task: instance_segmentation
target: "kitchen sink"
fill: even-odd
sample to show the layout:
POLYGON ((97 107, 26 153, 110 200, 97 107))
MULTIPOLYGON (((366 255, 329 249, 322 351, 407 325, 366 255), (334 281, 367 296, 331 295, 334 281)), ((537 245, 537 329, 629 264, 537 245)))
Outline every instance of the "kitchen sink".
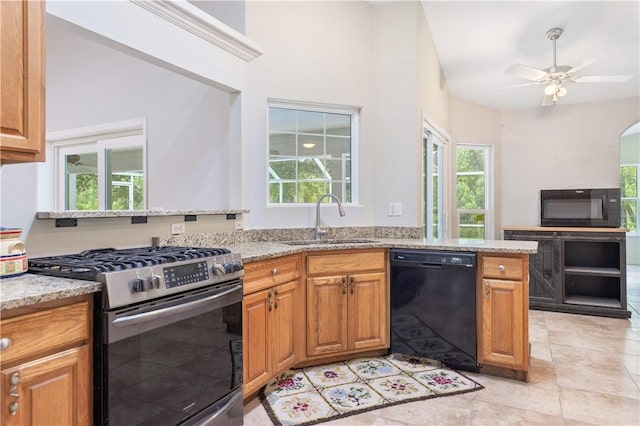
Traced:
POLYGON ((331 239, 309 240, 284 241, 281 243, 294 246, 307 245, 325 245, 348 244, 356 244, 371 243, 375 243, 378 241, 367 239, 354 238, 350 239, 331 239))

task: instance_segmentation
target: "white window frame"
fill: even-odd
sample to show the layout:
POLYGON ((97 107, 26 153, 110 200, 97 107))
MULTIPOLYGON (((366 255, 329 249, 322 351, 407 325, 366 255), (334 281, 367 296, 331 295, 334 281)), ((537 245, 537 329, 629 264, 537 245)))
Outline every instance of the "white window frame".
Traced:
POLYGON ((454 221, 455 233, 455 238, 460 238, 460 214, 484 214, 485 221, 484 226, 485 230, 484 235, 484 240, 490 240, 494 239, 495 232, 494 227, 495 214, 494 207, 494 173, 493 166, 494 162, 493 153, 493 145, 466 143, 457 143, 454 159, 454 164, 455 188, 456 188, 454 201, 456 213, 454 221), (485 209, 459 209, 457 205, 457 178, 459 174, 457 168, 457 153, 458 149, 479 149, 485 152, 484 158, 485 162, 484 166, 485 170, 484 174, 485 192, 485 209))
MULTIPOLYGON (((307 111, 351 115, 351 148, 350 152, 351 172, 350 178, 351 188, 351 201, 342 201, 342 204, 351 205, 357 205, 359 202, 359 183, 356 177, 359 176, 359 142, 360 128, 359 124, 360 118, 360 107, 349 106, 333 104, 325 104, 312 102, 296 101, 280 99, 268 99, 267 114, 269 113, 269 108, 277 108, 294 110, 299 111, 307 111)), ((316 203, 273 203, 269 202, 270 196, 269 191, 270 181, 269 177, 273 172, 270 166, 270 156, 269 149, 267 149, 266 158, 267 169, 266 192, 267 207, 294 206, 312 206, 316 203)), ((270 146, 269 136, 270 132, 267 119, 267 147, 270 146)), ((346 183, 343 179, 343 194, 345 193, 344 188, 346 183)))
POLYGON ((52 148, 53 156, 52 181, 54 182, 53 189, 53 200, 56 211, 65 211, 66 186, 65 177, 65 154, 70 153, 76 153, 98 152, 98 211, 104 211, 106 201, 104 168, 101 173, 100 165, 104 165, 104 154, 106 149, 142 147, 144 185, 143 194, 143 210, 147 209, 147 184, 148 186, 146 118, 130 120, 103 124, 99 125, 46 133, 46 139, 52 148), (140 136, 139 141, 133 143, 129 141, 125 142, 114 140, 130 136, 140 136))
POLYGON ((430 159, 423 166, 423 193, 424 200, 423 207, 424 227, 425 237, 430 239, 433 238, 433 228, 432 211, 434 199, 433 198, 433 181, 432 177, 434 173, 433 168, 433 148, 437 147, 438 164, 440 168, 438 172, 440 187, 438 194, 439 218, 438 239, 446 238, 448 228, 448 205, 446 195, 448 186, 447 179, 447 170, 448 168, 446 158, 447 144, 450 139, 448 135, 431 124, 425 119, 423 119, 423 159, 427 157, 430 159))
MULTIPOLYGON (((634 232, 631 231, 627 232, 627 235, 632 236, 640 236, 640 163, 621 163, 619 168, 626 167, 636 167, 637 171, 636 178, 636 183, 638 191, 636 197, 623 197, 621 193, 621 205, 623 201, 627 201, 632 200, 636 202, 636 231, 634 232)), ((620 213, 622 216, 622 208, 620 205, 620 213)))

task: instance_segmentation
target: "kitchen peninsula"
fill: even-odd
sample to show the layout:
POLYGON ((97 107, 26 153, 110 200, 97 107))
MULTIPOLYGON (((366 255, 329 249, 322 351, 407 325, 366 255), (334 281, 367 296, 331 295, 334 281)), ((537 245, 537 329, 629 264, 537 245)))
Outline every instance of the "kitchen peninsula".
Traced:
MULTIPOLYGON (((478 328, 478 359, 482 372, 527 381, 529 368, 528 307, 528 257, 537 252, 537 243, 528 241, 432 240, 409 238, 379 238, 374 234, 342 239, 330 244, 310 241, 293 246, 284 241, 253 241, 236 234, 235 244, 218 244, 220 235, 212 234, 180 235, 153 239, 156 245, 223 246, 241 255, 245 270, 243 294, 244 399, 250 398, 271 378, 288 368, 348 358, 358 354, 387 352, 389 345, 389 248, 399 248, 473 252, 478 254, 477 292, 478 328), (307 307, 314 302, 312 286, 332 275, 354 278, 352 290, 357 295, 364 276, 367 295, 375 294, 374 298, 360 298, 367 310, 375 305, 380 314, 379 335, 371 338, 369 331, 346 324, 349 330, 344 346, 310 351, 311 338, 315 335, 311 322, 315 313, 307 307), (343 260, 337 267, 329 263, 328 275, 319 272, 328 258, 343 260), (270 306, 280 310, 276 320, 269 316, 270 306), (267 323, 268 334, 256 335, 256 324, 264 330, 267 323), (268 336, 279 336, 277 348, 268 336), (312 272, 309 261, 316 258, 312 272), (508 308, 515 310, 513 315, 507 313, 508 308)), ((74 305, 79 295, 103 290, 99 283, 29 274, 21 276, 3 280, 0 302, 3 320, 18 321, 21 315, 27 316, 26 308, 34 311, 45 302, 56 301, 58 310, 67 298, 74 305)), ((16 367, 3 362, 2 370, 16 367)), ((349 309, 360 309, 349 300, 349 309)), ((20 346, 16 344, 5 353, 20 346)))

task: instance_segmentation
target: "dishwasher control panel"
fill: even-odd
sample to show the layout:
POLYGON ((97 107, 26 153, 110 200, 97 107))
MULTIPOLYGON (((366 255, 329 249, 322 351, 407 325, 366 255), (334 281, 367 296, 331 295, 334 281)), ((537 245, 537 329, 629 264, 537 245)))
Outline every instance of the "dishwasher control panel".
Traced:
POLYGON ((391 263, 398 262, 416 263, 428 265, 444 265, 459 266, 471 268, 475 268, 476 264, 476 254, 469 252, 451 252, 443 251, 421 250, 405 250, 395 249, 391 251, 391 263))

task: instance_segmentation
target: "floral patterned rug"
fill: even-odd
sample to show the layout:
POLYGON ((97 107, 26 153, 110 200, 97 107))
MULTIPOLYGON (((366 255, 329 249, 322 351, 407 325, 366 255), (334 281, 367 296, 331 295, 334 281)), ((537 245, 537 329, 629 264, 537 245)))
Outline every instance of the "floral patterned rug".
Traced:
POLYGON ((432 398, 475 391, 483 389, 481 385, 460 373, 444 366, 438 361, 402 354, 392 354, 384 357, 370 358, 359 358, 343 362, 287 371, 265 386, 260 392, 260 398, 269 416, 275 425, 311 425, 392 405, 432 398))

